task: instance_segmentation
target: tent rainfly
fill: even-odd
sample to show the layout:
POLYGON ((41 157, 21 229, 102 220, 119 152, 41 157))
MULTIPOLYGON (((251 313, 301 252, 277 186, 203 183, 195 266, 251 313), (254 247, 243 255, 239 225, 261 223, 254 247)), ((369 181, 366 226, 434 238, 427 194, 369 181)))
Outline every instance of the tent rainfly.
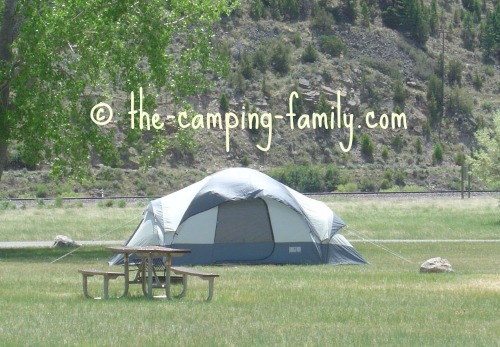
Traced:
MULTIPOLYGON (((142 221, 126 243, 127 246, 161 245, 170 247, 191 249, 192 253, 173 259, 174 265, 195 265, 229 263, 272 264, 362 264, 367 263, 362 257, 339 231, 346 224, 333 211, 322 202, 309 198, 256 170, 245 168, 231 168, 213 174, 185 188, 161 198, 151 201, 145 209, 142 221)), ((122 262, 119 255, 110 260, 110 266, 122 262)))

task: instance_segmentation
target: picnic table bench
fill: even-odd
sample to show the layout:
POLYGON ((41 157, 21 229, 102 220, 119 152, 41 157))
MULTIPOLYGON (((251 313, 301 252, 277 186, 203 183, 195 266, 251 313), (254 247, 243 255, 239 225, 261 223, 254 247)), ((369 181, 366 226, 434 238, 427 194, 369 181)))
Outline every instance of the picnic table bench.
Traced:
MULTIPOLYGON (((100 297, 94 297, 88 294, 88 277, 97 276, 103 276, 104 280, 103 296, 104 300, 109 298, 108 290, 109 286, 109 280, 119 278, 117 277, 125 276, 125 273, 119 272, 108 271, 91 269, 82 269, 78 270, 82 275, 82 281, 83 293, 85 297, 93 299, 100 299, 100 297)), ((120 298, 127 294, 125 290, 121 295, 116 298, 120 298)))
POLYGON ((214 279, 219 276, 218 274, 199 271, 191 268, 183 267, 171 267, 170 270, 175 273, 182 275, 182 283, 183 285, 182 292, 176 297, 181 298, 185 295, 187 288, 187 279, 189 275, 198 277, 204 280, 208 280, 208 295, 205 301, 210 302, 213 296, 214 283, 214 279))

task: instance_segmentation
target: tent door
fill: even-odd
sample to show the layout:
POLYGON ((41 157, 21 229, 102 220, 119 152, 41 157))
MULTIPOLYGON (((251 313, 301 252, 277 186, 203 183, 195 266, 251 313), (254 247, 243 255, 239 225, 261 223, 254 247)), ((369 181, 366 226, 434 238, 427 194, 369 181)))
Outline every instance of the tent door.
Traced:
POLYGON ((274 249, 274 240, 268 211, 266 203, 261 199, 230 201, 219 205, 218 212, 214 243, 214 262, 250 262, 264 259, 270 256, 274 249))

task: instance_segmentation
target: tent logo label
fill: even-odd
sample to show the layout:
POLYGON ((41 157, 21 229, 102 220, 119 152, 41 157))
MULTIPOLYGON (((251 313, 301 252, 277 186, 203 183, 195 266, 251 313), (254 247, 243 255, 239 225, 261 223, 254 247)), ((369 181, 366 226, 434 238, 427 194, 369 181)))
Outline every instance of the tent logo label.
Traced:
POLYGON ((289 247, 289 253, 301 253, 302 249, 301 251, 301 247, 289 247))

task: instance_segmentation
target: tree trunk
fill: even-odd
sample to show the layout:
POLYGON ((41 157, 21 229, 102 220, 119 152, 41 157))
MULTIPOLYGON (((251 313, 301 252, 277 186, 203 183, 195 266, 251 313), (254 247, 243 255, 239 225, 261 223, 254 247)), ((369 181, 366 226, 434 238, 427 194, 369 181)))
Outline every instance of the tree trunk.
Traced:
POLYGON ((17 35, 20 24, 19 17, 16 18, 17 0, 5 0, 4 10, 4 14, 1 25, 0 32, 0 64, 5 70, 1 72, 0 89, 0 181, 7 164, 7 153, 8 143, 10 136, 10 129, 8 117, 8 111, 10 107, 10 80, 12 72, 12 53, 11 46, 17 35))
POLYGON ((7 160, 7 142, 2 140, 0 140, 0 182, 4 170, 6 166, 7 160))

